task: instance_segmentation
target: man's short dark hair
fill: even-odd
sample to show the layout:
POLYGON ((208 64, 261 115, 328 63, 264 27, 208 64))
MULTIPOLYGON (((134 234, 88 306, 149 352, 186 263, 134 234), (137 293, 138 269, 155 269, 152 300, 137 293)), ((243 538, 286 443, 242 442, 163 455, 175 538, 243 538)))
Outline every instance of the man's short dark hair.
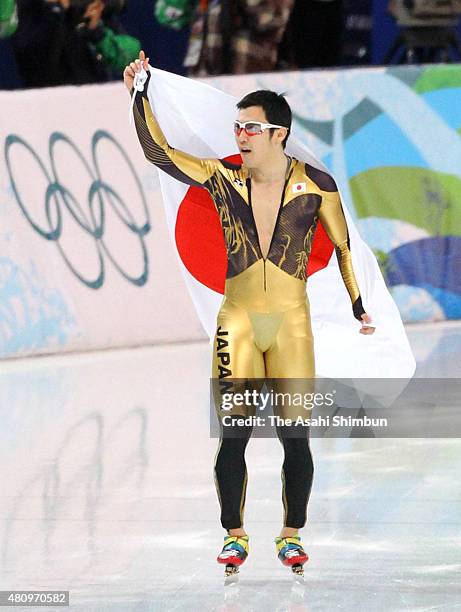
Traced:
POLYGON ((248 94, 241 99, 237 104, 238 109, 244 109, 253 106, 257 106, 262 107, 266 115, 268 122, 288 128, 288 133, 282 143, 283 148, 285 148, 291 126, 292 118, 292 112, 290 107, 283 94, 279 94, 269 90, 259 90, 248 94))

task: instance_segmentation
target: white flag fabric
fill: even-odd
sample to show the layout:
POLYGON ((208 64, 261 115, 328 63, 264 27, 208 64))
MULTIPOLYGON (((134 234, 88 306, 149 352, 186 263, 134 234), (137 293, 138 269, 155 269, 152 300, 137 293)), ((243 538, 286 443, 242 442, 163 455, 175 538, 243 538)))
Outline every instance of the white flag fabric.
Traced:
MULTIPOLYGON (((364 307, 377 327, 373 335, 359 334, 360 324, 353 316, 350 299, 342 280, 335 255, 331 256, 327 266, 309 277, 307 285, 312 321, 316 369, 316 375, 331 378, 410 378, 415 370, 415 362, 398 309, 387 289, 375 256, 359 235, 343 199, 343 207, 348 226, 353 265, 364 307)), ((238 153, 232 127, 237 111, 235 98, 204 83, 152 68, 148 89, 148 98, 165 136, 172 147, 200 157, 224 158, 238 153)), ((190 188, 159 170, 161 188, 168 224, 185 280, 202 325, 212 341, 214 336, 217 314, 223 299, 222 294, 209 288, 193 275, 179 255, 181 248, 177 241, 176 227, 180 206, 190 188)), ((285 152, 324 171, 330 172, 307 148, 291 136, 285 152)))

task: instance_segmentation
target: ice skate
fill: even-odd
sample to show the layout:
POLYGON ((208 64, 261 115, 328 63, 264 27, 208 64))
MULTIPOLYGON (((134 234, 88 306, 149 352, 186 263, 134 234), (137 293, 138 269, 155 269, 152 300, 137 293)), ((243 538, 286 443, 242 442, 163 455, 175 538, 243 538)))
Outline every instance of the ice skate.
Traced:
POLYGON ((229 535, 224 537, 224 546, 217 558, 218 563, 226 564, 225 573, 225 584, 230 584, 238 581, 239 568, 247 558, 249 549, 249 536, 231 536, 229 535))
POLYGON ((301 543, 300 536, 297 535, 283 538, 279 537, 275 537, 276 549, 279 558, 282 564, 290 567, 293 573, 293 577, 299 581, 304 582, 304 572, 303 565, 308 560, 308 556, 304 550, 301 543))

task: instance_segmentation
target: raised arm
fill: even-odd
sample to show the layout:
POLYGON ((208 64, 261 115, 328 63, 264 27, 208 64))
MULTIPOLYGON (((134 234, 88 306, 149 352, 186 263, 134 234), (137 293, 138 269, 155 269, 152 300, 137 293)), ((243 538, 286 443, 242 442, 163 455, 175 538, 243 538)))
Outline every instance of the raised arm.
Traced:
POLYGON ((146 159, 174 178, 189 185, 206 186, 207 182, 216 171, 218 164, 218 159, 202 159, 172 148, 167 141, 152 110, 147 97, 148 84, 151 76, 148 66, 148 59, 146 60, 143 51, 140 51, 140 58, 125 68, 124 75, 124 81, 131 93, 135 73, 140 71, 143 65, 148 73, 148 78, 142 92, 136 92, 133 114, 138 137, 146 159))

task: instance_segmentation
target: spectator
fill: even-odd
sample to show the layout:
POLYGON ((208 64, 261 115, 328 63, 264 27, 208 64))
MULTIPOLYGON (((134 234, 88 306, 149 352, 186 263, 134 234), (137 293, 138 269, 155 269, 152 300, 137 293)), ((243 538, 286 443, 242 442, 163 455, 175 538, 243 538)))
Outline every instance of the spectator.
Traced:
POLYGON ((38 87, 65 84, 79 84, 106 81, 118 77, 125 64, 138 54, 140 47, 139 41, 131 36, 119 33, 120 28, 116 14, 121 6, 108 5, 108 0, 88 0, 88 2, 75 2, 71 0, 18 0, 18 12, 19 22, 17 31, 12 38, 13 47, 20 73, 26 87, 38 87))
POLYGON ((191 75, 198 76, 225 74, 239 74, 275 70, 277 61, 278 46, 283 35, 294 0, 200 0, 192 23, 191 36, 185 63, 191 75))
POLYGON ((341 64, 341 49, 343 29, 343 0, 296 0, 294 6, 280 51, 280 59, 283 67, 295 67, 301 69, 313 67, 320 67, 337 66, 341 64))
POLYGON ((17 27, 17 13, 16 4, 15 0, 0 0, 0 38, 6 38, 12 35, 15 31, 17 27))

